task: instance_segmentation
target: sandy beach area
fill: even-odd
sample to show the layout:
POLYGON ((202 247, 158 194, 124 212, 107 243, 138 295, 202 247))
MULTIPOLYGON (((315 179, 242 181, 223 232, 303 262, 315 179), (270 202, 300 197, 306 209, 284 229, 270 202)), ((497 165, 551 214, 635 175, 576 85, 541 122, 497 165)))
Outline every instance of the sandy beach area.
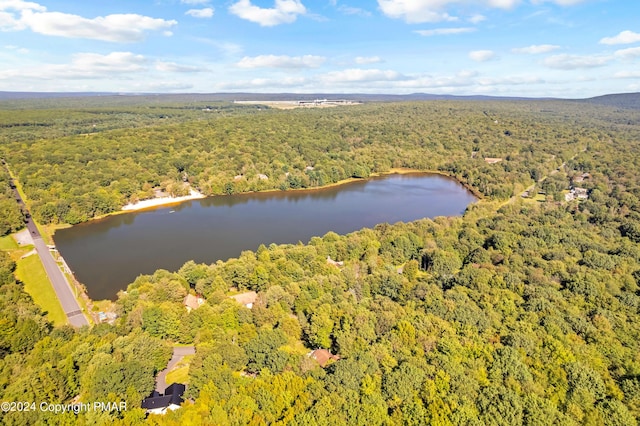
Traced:
POLYGON ((190 195, 179 197, 162 197, 144 200, 138 202, 134 204, 129 204, 125 205, 122 209, 124 211, 132 211, 145 209, 155 207, 169 205, 185 201, 197 199, 205 198, 205 195, 192 189, 190 191, 190 195))

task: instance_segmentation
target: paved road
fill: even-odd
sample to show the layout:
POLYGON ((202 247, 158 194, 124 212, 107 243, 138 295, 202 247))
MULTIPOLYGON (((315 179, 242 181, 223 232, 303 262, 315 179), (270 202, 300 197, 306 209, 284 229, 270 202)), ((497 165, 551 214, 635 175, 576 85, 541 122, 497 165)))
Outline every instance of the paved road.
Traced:
POLYGON ((14 188, 16 199, 21 208, 27 213, 26 226, 29 231, 34 242, 35 247, 51 283, 70 324, 76 327, 80 327, 86 325, 90 325, 77 302, 70 285, 66 277, 62 272, 54 259, 26 208, 25 204, 17 190, 14 188))
POLYGON ((163 394, 167 386, 166 379, 167 373, 173 369, 182 358, 187 355, 191 355, 195 354, 195 347, 191 346, 187 346, 185 347, 174 347, 172 357, 169 362, 166 369, 160 372, 156 378, 156 391, 163 394))

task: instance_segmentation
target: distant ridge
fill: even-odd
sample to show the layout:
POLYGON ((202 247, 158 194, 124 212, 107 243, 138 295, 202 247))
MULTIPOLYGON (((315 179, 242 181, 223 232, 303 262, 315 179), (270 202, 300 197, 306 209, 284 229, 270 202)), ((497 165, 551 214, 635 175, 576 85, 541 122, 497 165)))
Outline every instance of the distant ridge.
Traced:
POLYGON ((636 92, 637 93, 629 93, 611 94, 585 99, 579 101, 595 104, 608 106, 629 109, 640 109, 640 93, 636 92))
POLYGON ((380 102, 434 100, 547 100, 552 98, 535 98, 477 95, 462 96, 456 95, 443 95, 420 93, 402 95, 386 94, 365 94, 353 93, 349 94, 321 93, 251 93, 247 92, 231 93, 189 93, 175 94, 95 92, 14 92, 0 91, 0 100, 40 99, 63 98, 115 97, 130 97, 161 98, 179 101, 275 101, 298 100, 334 99, 356 100, 370 102, 380 102))
POLYGON ((566 99, 546 97, 520 97, 477 95, 443 95, 423 93, 418 93, 398 95, 390 94, 369 94, 351 93, 347 94, 325 93, 256 93, 244 92, 222 93, 181 93, 177 94, 159 93, 127 93, 105 92, 18 92, 0 91, 0 101, 7 100, 16 100, 70 98, 76 99, 102 97, 117 98, 141 98, 182 102, 197 101, 275 101, 298 100, 311 101, 317 99, 339 99, 369 102, 393 102, 439 100, 481 100, 536 101, 549 100, 583 102, 614 107, 630 109, 640 109, 640 93, 629 93, 611 94, 583 99, 566 99))
POLYGON ((110 95, 115 95, 115 93, 99 92, 18 92, 0 91, 0 100, 32 99, 55 98, 85 97, 101 96, 110 95))

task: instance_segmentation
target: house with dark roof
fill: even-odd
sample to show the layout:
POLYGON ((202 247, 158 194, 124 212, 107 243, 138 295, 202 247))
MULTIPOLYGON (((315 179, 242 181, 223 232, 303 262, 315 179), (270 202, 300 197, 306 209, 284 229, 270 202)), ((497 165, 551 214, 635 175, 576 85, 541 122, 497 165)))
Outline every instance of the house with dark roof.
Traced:
POLYGON ((183 401, 182 396, 187 388, 184 384, 174 383, 165 389, 164 395, 156 391, 142 401, 142 408, 146 410, 147 414, 164 414, 169 410, 173 411, 179 408, 183 401))

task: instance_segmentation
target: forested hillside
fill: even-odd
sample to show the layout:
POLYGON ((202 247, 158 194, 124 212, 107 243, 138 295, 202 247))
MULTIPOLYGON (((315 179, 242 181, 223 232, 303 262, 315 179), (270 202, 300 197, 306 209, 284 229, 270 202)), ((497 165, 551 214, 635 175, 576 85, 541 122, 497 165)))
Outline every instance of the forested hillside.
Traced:
POLYGON ((18 126, 4 138, 3 148, 11 168, 19 178, 29 199, 34 216, 43 223, 76 223, 118 210, 125 204, 153 196, 153 188, 159 188, 178 196, 185 192, 184 180, 208 196, 271 189, 281 190, 322 186, 352 177, 361 178, 396 167, 443 171, 454 176, 477 192, 491 198, 504 199, 514 194, 516 189, 529 184, 602 137, 589 128, 575 126, 572 116, 579 110, 566 103, 497 103, 440 101, 422 103, 376 104, 329 109, 278 111, 252 108, 238 111, 225 104, 206 112, 194 108, 187 110, 175 107, 168 119, 187 122, 164 124, 166 107, 160 107, 152 114, 144 109, 112 112, 118 116, 109 118, 110 111, 82 111, 62 117, 59 111, 39 110, 18 114, 24 125, 12 121, 13 111, 6 111, 5 123, 18 126), (34 140, 28 118, 33 114, 34 122, 40 122, 45 127, 34 134, 41 138, 34 140), (505 158, 500 164, 487 165, 483 157, 505 158), (98 122, 105 120, 104 127, 91 125, 93 114, 98 122), (60 137, 72 130, 77 135, 60 137), (118 130, 105 130, 113 127, 126 127, 118 130), (154 116, 156 125, 148 125, 154 116))
POLYGON ((632 109, 640 109, 640 93, 621 93, 619 94, 612 94, 600 96, 583 100, 584 102, 588 102, 594 104, 600 105, 604 105, 614 107, 632 109))
POLYGON ((363 177, 395 167, 436 170, 452 175, 484 196, 461 217, 382 225, 345 235, 331 233, 313 238, 306 244, 261 246, 234 259, 209 265, 187 262, 178 272, 160 271, 137 279, 116 301, 118 321, 84 330, 51 327, 11 276, 11 261, 4 270, 7 313, 0 364, 0 400, 66 401, 127 400, 127 412, 64 414, 33 412, 0 414, 4 423, 160 424, 433 425, 636 425, 640 414, 640 151, 640 115, 635 111, 559 102, 441 102, 376 104, 330 109, 282 111, 255 109, 225 115, 176 119, 175 123, 150 122, 136 127, 117 126, 87 134, 57 136, 54 126, 38 138, 4 136, 2 151, 18 177, 40 221, 78 222, 115 210, 158 185, 166 188, 185 179, 207 194, 319 186, 350 177, 363 177), (139 401, 152 390, 154 374, 167 365, 170 343, 193 344, 197 350, 188 367, 188 400, 181 409, 164 416, 145 416, 139 401), (339 357, 322 366, 308 354, 314 349, 327 349, 339 357), (258 292, 251 309, 228 297, 245 290, 258 292), (183 303, 186 294, 200 294, 207 302, 188 313, 183 303), (565 201, 565 193, 579 182, 589 199, 565 201), (536 190, 523 198, 519 194, 539 179, 536 190), (483 158, 502 159, 490 165, 483 158))

